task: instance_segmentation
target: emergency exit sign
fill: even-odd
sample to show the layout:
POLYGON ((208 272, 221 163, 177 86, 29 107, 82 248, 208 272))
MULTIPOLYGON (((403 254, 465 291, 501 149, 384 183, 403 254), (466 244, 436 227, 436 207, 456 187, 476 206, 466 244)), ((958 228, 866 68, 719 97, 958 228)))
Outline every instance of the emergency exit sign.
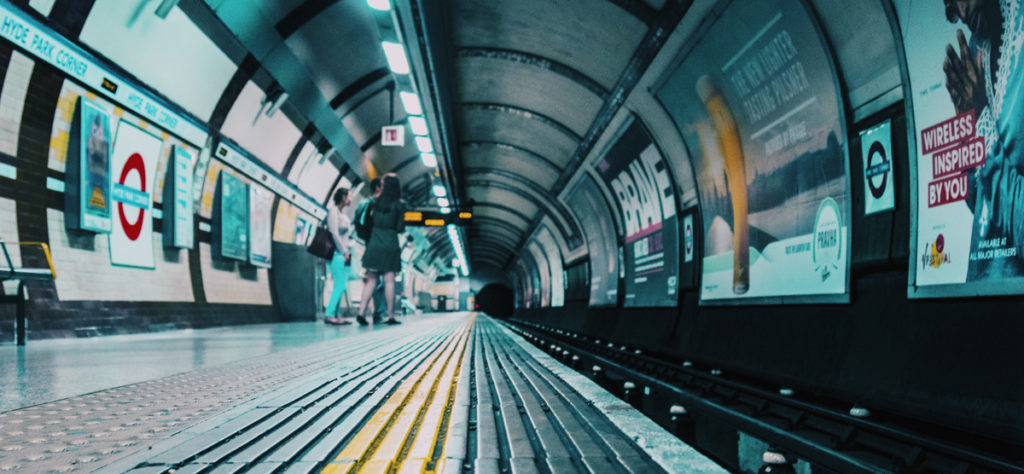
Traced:
POLYGON ((394 146, 401 147, 405 145, 405 130, 404 125, 391 125, 387 126, 383 126, 381 133, 381 142, 382 146, 394 146))

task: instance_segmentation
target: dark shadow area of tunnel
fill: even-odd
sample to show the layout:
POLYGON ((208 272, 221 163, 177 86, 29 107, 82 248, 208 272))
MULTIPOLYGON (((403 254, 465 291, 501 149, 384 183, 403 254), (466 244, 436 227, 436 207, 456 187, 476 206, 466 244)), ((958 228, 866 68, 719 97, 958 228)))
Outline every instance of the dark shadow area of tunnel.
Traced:
POLYGON ((511 317, 514 311, 514 295, 512 289, 507 286, 496 283, 491 283, 483 287, 476 295, 476 302, 478 309, 493 317, 502 318, 507 318, 511 317))

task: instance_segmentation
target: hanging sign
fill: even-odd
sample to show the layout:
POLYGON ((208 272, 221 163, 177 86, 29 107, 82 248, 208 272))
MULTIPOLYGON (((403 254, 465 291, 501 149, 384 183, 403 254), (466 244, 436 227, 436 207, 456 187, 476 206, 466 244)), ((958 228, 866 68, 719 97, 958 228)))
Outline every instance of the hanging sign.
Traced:
POLYGON ((387 126, 383 126, 381 130, 381 146, 388 146, 403 147, 405 144, 405 127, 402 125, 391 125, 387 126))

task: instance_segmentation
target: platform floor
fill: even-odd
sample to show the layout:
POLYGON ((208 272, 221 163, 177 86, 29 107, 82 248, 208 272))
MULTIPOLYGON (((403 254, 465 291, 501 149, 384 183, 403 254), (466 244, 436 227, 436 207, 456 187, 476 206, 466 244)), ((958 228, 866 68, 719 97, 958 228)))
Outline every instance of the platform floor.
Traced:
POLYGON ((495 321, 474 313, 448 313, 409 318, 400 326, 378 328, 338 327, 299 323, 141 336, 121 336, 83 341, 32 341, 21 353, 3 353, 4 403, 11 393, 30 406, 0 413, 0 469, 28 472, 504 472, 724 472, 721 468, 582 376, 544 354, 495 321), (49 368, 54 375, 32 374, 49 368))

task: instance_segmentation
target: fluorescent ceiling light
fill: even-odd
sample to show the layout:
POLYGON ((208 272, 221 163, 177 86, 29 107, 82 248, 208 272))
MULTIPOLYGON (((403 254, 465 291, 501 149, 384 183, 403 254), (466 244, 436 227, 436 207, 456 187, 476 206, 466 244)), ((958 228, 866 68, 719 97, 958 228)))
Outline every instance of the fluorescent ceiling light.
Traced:
POLYGON ((382 46, 391 71, 397 74, 409 74, 410 70, 403 45, 399 43, 389 42, 382 42, 382 46))
POLYGON ((449 224, 447 227, 449 236, 455 251, 456 257, 459 261, 458 265, 463 276, 469 276, 469 271, 465 256, 465 254, 457 228, 453 225, 449 224))
POLYGON ((379 11, 388 11, 391 9, 390 0, 367 0, 368 5, 372 8, 379 11))
POLYGON ((419 116, 409 116, 408 119, 409 124, 414 135, 424 136, 428 135, 428 131, 425 119, 419 116))
POLYGON ((429 137, 417 136, 415 138, 416 144, 418 148, 421 153, 431 153, 435 150, 433 150, 432 142, 429 137))
POLYGON ((437 202, 440 207, 449 207, 450 205, 449 200, 446 198, 441 197, 437 199, 437 202))
POLYGON ((449 207, 443 207, 439 209, 442 214, 448 214, 451 212, 451 208, 449 207))
MULTIPOLYGON (((408 115, 422 115, 423 113, 420 101, 417 94, 403 91, 404 92, 400 92, 400 98, 403 104, 405 110, 408 115)), ((409 68, 407 67, 407 73, 409 68)), ((404 59, 404 52, 403 57, 404 59)))
POLYGON ((170 12, 179 2, 179 0, 163 0, 160 4, 155 11, 155 15, 162 19, 166 19, 170 12))
POLYGON ((432 190, 434 195, 438 197, 445 197, 447 193, 446 188, 442 185, 433 185, 432 190))
POLYGON ((424 164, 424 166, 432 168, 437 166, 437 161, 435 153, 423 153, 420 155, 422 163, 424 164))

